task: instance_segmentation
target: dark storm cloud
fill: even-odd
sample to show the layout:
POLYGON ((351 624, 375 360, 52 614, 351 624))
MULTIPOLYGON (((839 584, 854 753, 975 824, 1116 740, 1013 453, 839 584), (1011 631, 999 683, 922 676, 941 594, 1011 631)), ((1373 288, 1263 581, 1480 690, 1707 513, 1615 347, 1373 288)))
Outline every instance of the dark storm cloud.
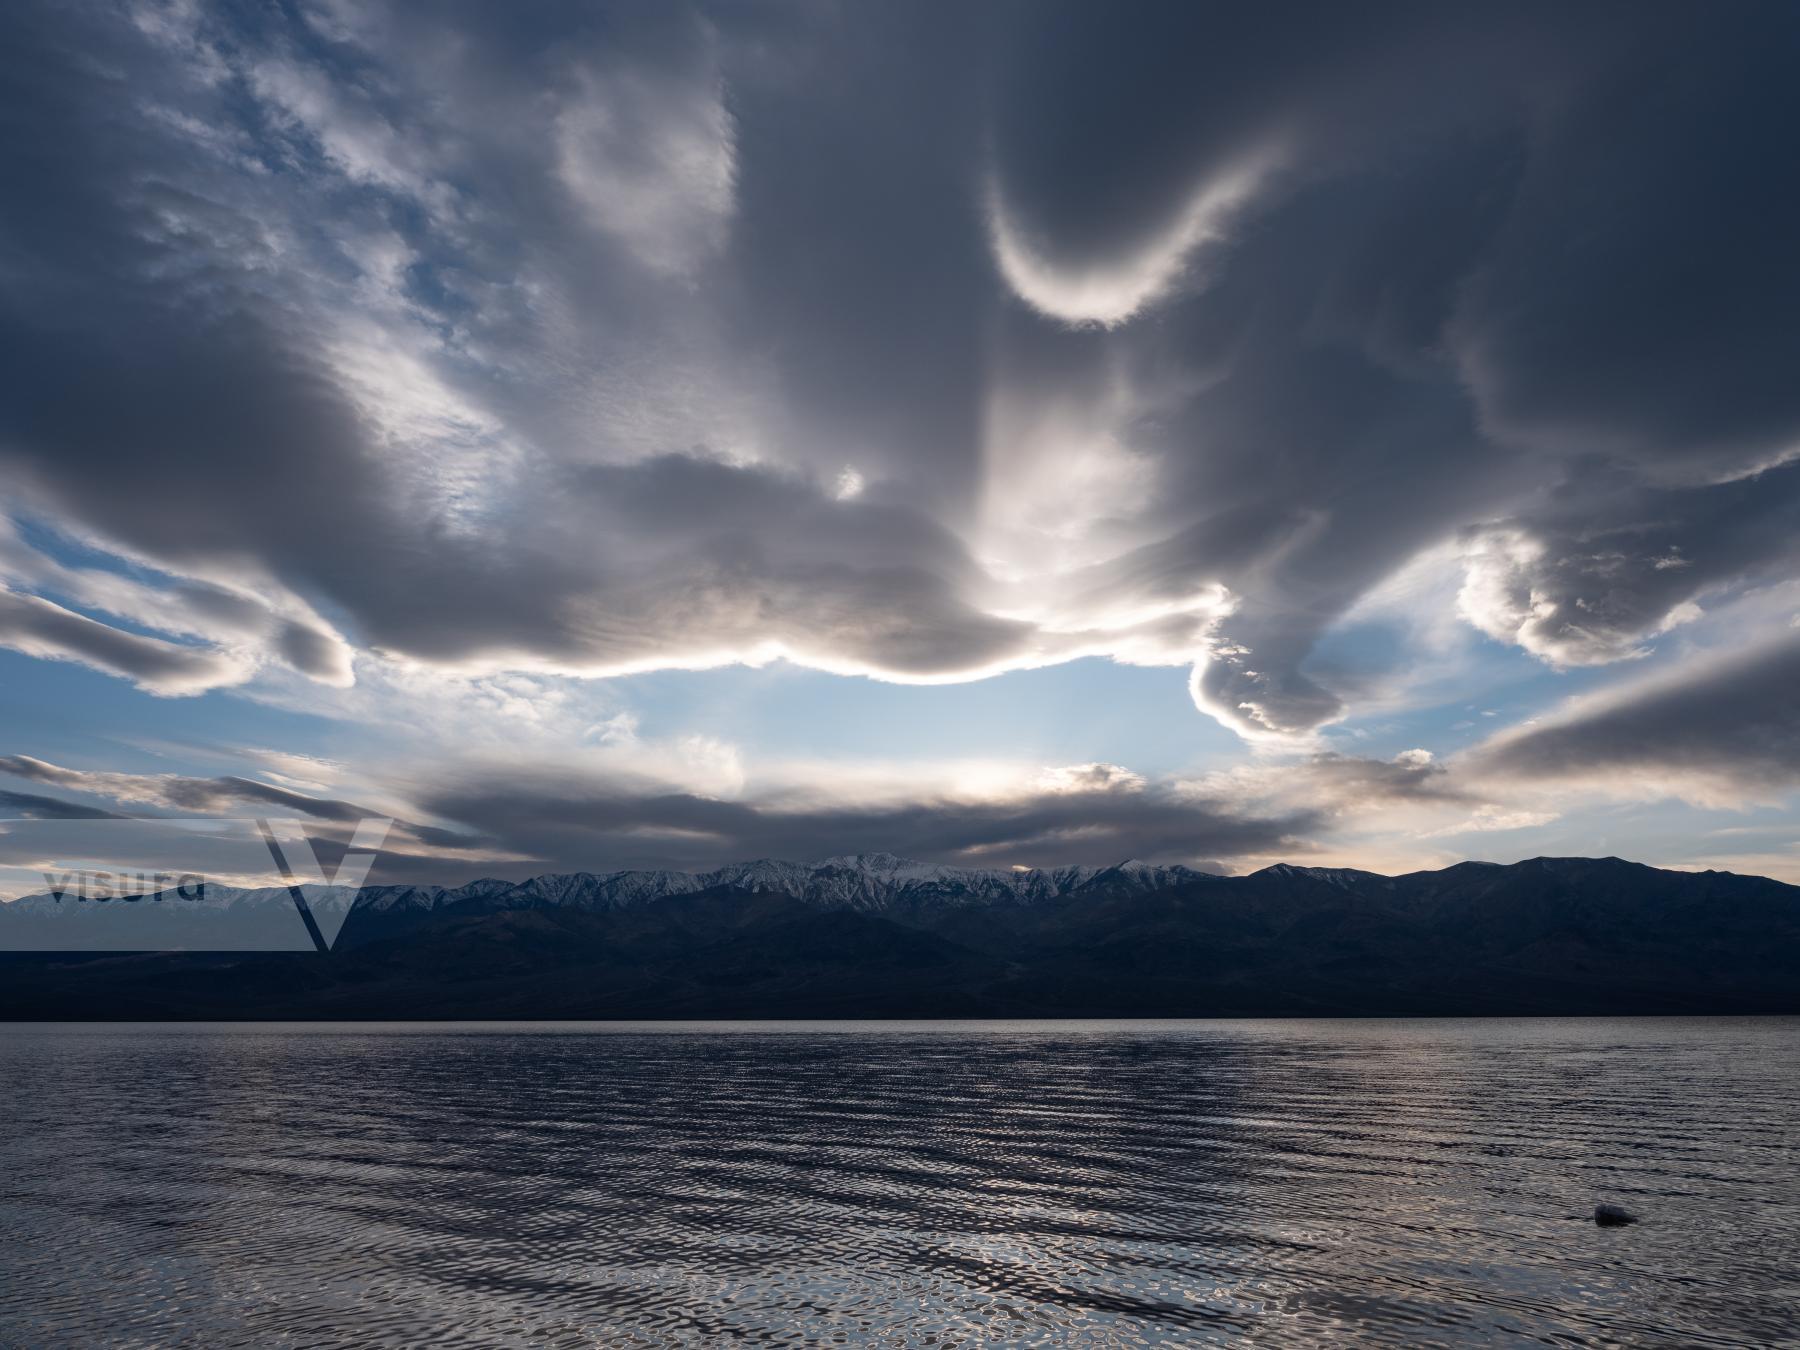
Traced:
POLYGON ((1588 702, 1564 716, 1500 739, 1472 754, 1470 767, 1478 773, 1542 780, 1609 778, 1622 787, 1727 800, 1800 783, 1800 636, 1788 636, 1757 649, 1683 669, 1612 696, 1588 702))
MULTIPOLYGON (((1531 533, 1532 484, 1604 455, 1692 478, 1752 466, 1800 425, 1791 382, 1759 373, 1786 368, 1794 336, 1784 289, 1799 276, 1782 242, 1797 197, 1771 142, 1792 144, 1793 89, 1759 58, 1727 71, 1739 43, 1792 52, 1792 17, 1768 8, 1706 29, 1701 64, 1651 98, 1646 88, 1683 61, 1697 11, 1530 10, 1342 9, 1287 24, 1187 7, 1149 7, 1141 24, 1077 5, 1023 40, 1056 46, 1037 96, 1017 113, 1016 155, 1002 141, 998 171, 1031 236, 1077 275, 1134 250, 1154 254, 1156 232, 1261 137, 1280 151, 1219 245, 1204 246, 1115 338, 1150 388, 1187 374, 1198 391, 1159 407, 1138 437, 1161 451, 1167 536, 1122 561, 1160 588, 1217 575, 1244 597, 1195 682, 1202 706, 1251 732, 1293 733, 1338 715, 1342 701, 1299 669, 1319 634, 1400 561, 1443 537, 1445 524, 1512 509, 1531 533), (1542 425, 1578 403, 1609 433, 1547 437, 1542 425), (1657 267, 1671 275, 1708 323, 1662 313, 1657 267), (1716 428, 1670 435, 1662 423, 1675 406, 1715 409, 1716 428), (1756 416, 1776 429, 1774 440, 1728 432, 1754 382, 1756 416), (1553 362, 1524 327, 1527 314, 1562 344, 1553 362), (1628 194, 1643 216, 1626 213, 1577 173, 1628 194), (1746 328, 1715 310, 1753 292, 1746 328), (1180 79, 1210 60, 1236 61, 1219 79, 1180 79), (1053 107, 1053 89, 1090 95, 1053 107), (1584 379, 1594 362, 1610 367, 1598 385, 1584 379), (1648 98, 1654 120, 1632 124, 1648 98), (1679 153, 1662 158, 1663 131, 1679 153)), ((1732 539, 1691 518, 1702 563, 1681 583, 1664 573, 1629 601, 1620 581, 1565 575, 1564 607, 1625 608, 1792 561, 1778 531, 1732 539)), ((1655 533, 1669 504, 1643 488, 1642 518, 1608 523, 1655 533)), ((1794 501, 1793 484, 1770 480, 1755 493, 1794 501)), ((1692 501, 1685 514, 1727 520, 1712 502, 1692 501)), ((1594 659, 1615 659, 1630 649, 1593 647, 1594 659)), ((1654 632, 1668 604, 1632 635, 1654 632)))
POLYGON ((1480 628, 1560 665, 1597 665, 1642 653, 1646 639, 1695 615, 1694 602, 1732 583, 1779 580, 1792 575, 1800 558, 1800 463, 1721 483, 1690 487, 1654 487, 1612 469, 1578 474, 1526 519, 1491 524, 1470 532, 1471 555, 1461 608, 1480 628))
MULTIPOLYGON (((539 455, 506 477, 477 462, 473 522, 394 467, 384 431, 327 364, 332 279, 257 276, 272 250, 320 248, 305 222, 286 222, 295 238, 272 239, 254 213, 282 208, 259 178, 246 191, 228 174, 210 196, 173 189, 160 175, 187 177, 204 157, 160 126, 113 111, 105 72, 75 54, 43 20, 13 58, 34 71, 15 86, 21 176, 46 179, 48 192, 17 220, 10 243, 32 266, 0 323, 8 354, 7 440, 17 481, 54 509, 179 569, 246 554, 298 589, 325 596, 355 618, 364 643, 417 656, 597 668, 715 659, 779 645, 805 657, 903 674, 934 674, 994 665, 1020 654, 1022 625, 980 612, 965 595, 977 578, 961 542, 906 501, 840 502, 799 467, 696 460, 684 447, 631 464, 581 465, 539 455), (100 176, 135 188, 110 195, 100 176)), ((871 353, 817 315, 792 319, 796 332, 811 332, 836 369, 808 374, 865 407, 875 393, 927 417, 940 390, 900 388, 905 352, 871 353), (846 359, 868 367, 851 381, 846 359)), ((300 133, 260 154, 283 174, 329 177, 315 161, 338 136, 377 160, 394 127, 363 106, 332 111, 311 146, 300 133)), ((565 201, 530 226, 540 266, 560 285, 618 245, 585 237, 575 257, 565 201)), ((346 221, 406 194, 406 166, 384 160, 338 191, 346 221)), ((338 670, 333 640, 301 624, 279 630, 276 652, 309 675, 338 670)), ((653 343, 663 322, 632 294, 599 296, 580 327, 605 330, 620 318, 653 343)), ((518 71, 457 68, 486 98, 540 98, 518 71)), ((485 145, 464 125, 470 173, 504 181, 518 144, 485 145)), ((496 44, 488 55, 547 61, 567 34, 548 32, 496 44)), ((239 95, 268 83, 306 107, 276 76, 301 58, 262 34, 282 55, 276 72, 246 62, 239 95)), ((693 22, 647 36, 650 58, 667 45, 677 74, 696 34, 693 22)), ((914 444, 875 445, 872 420, 857 443, 902 469, 914 444)), ((824 286, 816 303, 879 308, 879 296, 824 286)), ((508 332, 505 296, 489 324, 501 339, 534 345, 547 335, 508 332)), ((959 475, 974 461, 972 385, 965 404, 959 475)), ((104 34, 107 61, 146 60, 123 35, 104 34)), ((861 270, 897 292, 933 293, 886 275, 871 257, 861 270)), ((427 303, 413 288, 444 258, 419 257, 404 300, 427 303)), ((329 84, 349 72, 322 60, 309 78, 329 84)), ((794 306, 806 297, 775 277, 769 293, 794 306)), ((972 380, 966 359, 951 352, 934 359, 972 380)), ((919 352, 942 347, 936 332, 912 338, 919 352)), ((980 258, 980 232, 969 225, 970 260, 980 258)), ((438 307, 453 312, 469 297, 450 295, 438 307)), ((634 66, 629 88, 650 78, 634 66)))
POLYGON ((1800 97, 1790 73, 1800 42, 1800 11, 1787 4, 1750 4, 1723 11, 1678 3, 1615 11, 1617 50, 1538 111, 1528 164, 1499 234, 1464 289, 1450 336, 1490 429, 1504 438, 1575 454, 1603 453, 1643 463, 1660 476, 1687 479, 1728 472, 1794 452, 1799 399, 1791 372, 1800 353, 1800 276, 1790 245, 1800 227, 1800 182, 1792 171, 1800 97))
POLYGON ((457 821, 497 847, 564 868, 721 864, 761 856, 805 860, 884 850, 920 860, 987 865, 1091 863, 1098 859, 1207 860, 1278 851, 1306 851, 1301 835, 1318 822, 1310 811, 1261 816, 1240 812, 1229 803, 1154 787, 1073 785, 1069 791, 1030 791, 994 800, 931 799, 892 804, 821 804, 779 799, 731 801, 548 773, 459 779, 423 792, 421 806, 432 814, 457 821))
POLYGON ((0 452, 12 503, 165 569, 191 591, 242 574, 281 593, 243 652, 177 646, 8 596, 10 637, 176 692, 242 678, 263 659, 342 685, 350 659, 317 605, 359 647, 443 664, 601 672, 789 655, 819 667, 912 679, 957 678, 1089 652, 1196 665, 1196 701, 1245 735, 1295 738, 1344 713, 1346 695, 1305 671, 1313 644, 1375 584, 1433 544, 1470 541, 1469 617, 1559 664, 1619 660, 1718 592, 1792 571, 1794 473, 1769 466, 1800 443, 1794 159, 1800 15, 1789 5, 997 5, 984 7, 416 6, 346 2, 319 6, 7 10, 0 164, 18 191, 0 223, 0 452))
MULTIPOLYGON (((478 876, 659 867, 694 869, 767 856, 801 861, 887 850, 920 860, 988 866, 1089 864, 1135 858, 1227 871, 1246 860, 1314 853, 1321 833, 1335 824, 1391 809, 1481 806, 1485 799, 1422 749, 1383 760, 1331 753, 1310 756, 1277 770, 1248 768, 1198 782, 1150 781, 1115 764, 1066 765, 982 794, 939 789, 875 795, 769 786, 730 799, 693 791, 622 769, 584 771, 451 759, 425 773, 401 769, 380 795, 403 803, 384 843, 374 880, 385 882, 447 882, 478 876)), ((195 815, 301 815, 323 858, 335 860, 359 821, 393 813, 233 776, 210 778, 73 769, 25 756, 0 757, 0 772, 133 807, 195 815)))
MULTIPOLYGON (((627 774, 595 775, 450 763, 426 781, 402 786, 415 820, 396 820, 385 838, 374 881, 440 882, 484 875, 652 866, 698 867, 767 856, 803 860, 888 849, 922 860, 1003 866, 1022 861, 1045 866, 1133 858, 1189 862, 1220 870, 1219 859, 1310 850, 1306 835, 1324 819, 1315 809, 1246 809, 1221 796, 1153 784, 1107 764, 1072 766, 1044 784, 989 798, 938 797, 906 801, 823 803, 781 792, 731 801, 676 789, 627 774)), ((18 755, 0 757, 0 773, 155 811, 225 817, 240 813, 306 817, 309 833, 328 865, 344 850, 351 826, 385 812, 233 776, 211 778, 82 770, 18 755)), ((25 793, 4 792, 0 807, 29 819, 126 819, 110 811, 25 793)), ((1395 767, 1371 764, 1367 772, 1387 780, 1395 767)))

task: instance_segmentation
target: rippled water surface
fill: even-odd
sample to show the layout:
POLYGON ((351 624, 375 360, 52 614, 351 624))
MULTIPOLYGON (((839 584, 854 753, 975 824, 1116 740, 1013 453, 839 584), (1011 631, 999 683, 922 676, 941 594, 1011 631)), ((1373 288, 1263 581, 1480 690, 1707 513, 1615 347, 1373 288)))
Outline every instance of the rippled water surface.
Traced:
POLYGON ((1469 1344, 1517 1336, 1554 1344, 1800 1344, 1800 1021, 1646 1021, 51 1027, 0 1027, 0 1345, 662 1345, 751 1343, 920 1345, 1469 1344), (1635 1227, 1598 1229, 1590 1219, 1598 1199, 1641 1213, 1635 1227))

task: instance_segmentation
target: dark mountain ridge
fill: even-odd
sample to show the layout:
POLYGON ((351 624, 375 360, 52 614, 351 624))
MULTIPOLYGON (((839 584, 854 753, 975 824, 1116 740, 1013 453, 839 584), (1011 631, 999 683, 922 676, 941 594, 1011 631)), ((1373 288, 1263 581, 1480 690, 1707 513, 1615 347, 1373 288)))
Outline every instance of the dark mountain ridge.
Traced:
MULTIPOLYGON (((1800 1013, 1800 888, 1756 876, 1665 871, 1617 859, 1540 858, 1509 865, 1470 863, 1402 876, 1280 865, 1238 878, 1140 864, 1028 874, 939 868, 876 855, 817 864, 757 863, 713 873, 580 874, 458 887, 374 887, 348 894, 334 951, 19 952, 8 933, 80 921, 23 901, 1 908, 0 1018, 249 1017, 257 1018, 1470 1015, 1712 1013, 1800 1013)), ((192 933, 243 908, 268 920, 292 899, 282 891, 214 892, 183 919, 192 933)))

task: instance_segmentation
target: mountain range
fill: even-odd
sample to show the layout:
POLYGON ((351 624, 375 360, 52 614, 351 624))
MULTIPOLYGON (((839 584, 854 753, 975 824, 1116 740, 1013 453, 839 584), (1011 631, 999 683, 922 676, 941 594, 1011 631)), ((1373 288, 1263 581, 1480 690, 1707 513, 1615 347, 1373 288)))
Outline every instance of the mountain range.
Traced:
POLYGON ((45 894, 0 906, 0 1017, 541 1017, 1196 1016, 1742 1013, 1800 1012, 1800 888, 1760 877, 1661 870, 1613 858, 1540 858, 1508 865, 1475 862, 1394 877, 1349 869, 1280 865, 1233 878, 1151 863, 1000 871, 942 866, 874 853, 804 864, 765 860, 699 873, 652 871, 565 874, 454 886, 307 887, 303 893, 329 951, 316 951, 287 889, 217 887, 104 902, 45 894))

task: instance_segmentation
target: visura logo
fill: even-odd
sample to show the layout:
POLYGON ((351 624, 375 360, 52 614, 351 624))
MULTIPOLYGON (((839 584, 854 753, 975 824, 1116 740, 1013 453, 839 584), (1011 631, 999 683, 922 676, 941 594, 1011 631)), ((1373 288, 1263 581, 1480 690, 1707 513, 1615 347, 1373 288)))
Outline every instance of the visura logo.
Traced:
POLYGON ((317 951, 328 951, 348 911, 341 910, 329 936, 325 934, 304 890, 307 885, 359 888, 369 871, 393 823, 389 818, 366 818, 358 823, 337 865, 327 877, 315 846, 301 821, 292 819, 259 819, 255 822, 271 857, 281 873, 298 914, 317 951))
POLYGON ((112 871, 99 869, 74 869, 65 872, 46 871, 42 873, 49 894, 59 903, 65 901, 102 903, 117 901, 122 903, 180 901, 197 901, 205 896, 205 878, 197 873, 185 872, 112 871))
POLYGON ((281 818, 121 817, 103 820, 25 820, 7 823, 8 842, 37 854, 28 876, 42 878, 43 890, 0 906, 0 950, 330 950, 391 830, 392 819, 381 817, 326 823, 281 818))

